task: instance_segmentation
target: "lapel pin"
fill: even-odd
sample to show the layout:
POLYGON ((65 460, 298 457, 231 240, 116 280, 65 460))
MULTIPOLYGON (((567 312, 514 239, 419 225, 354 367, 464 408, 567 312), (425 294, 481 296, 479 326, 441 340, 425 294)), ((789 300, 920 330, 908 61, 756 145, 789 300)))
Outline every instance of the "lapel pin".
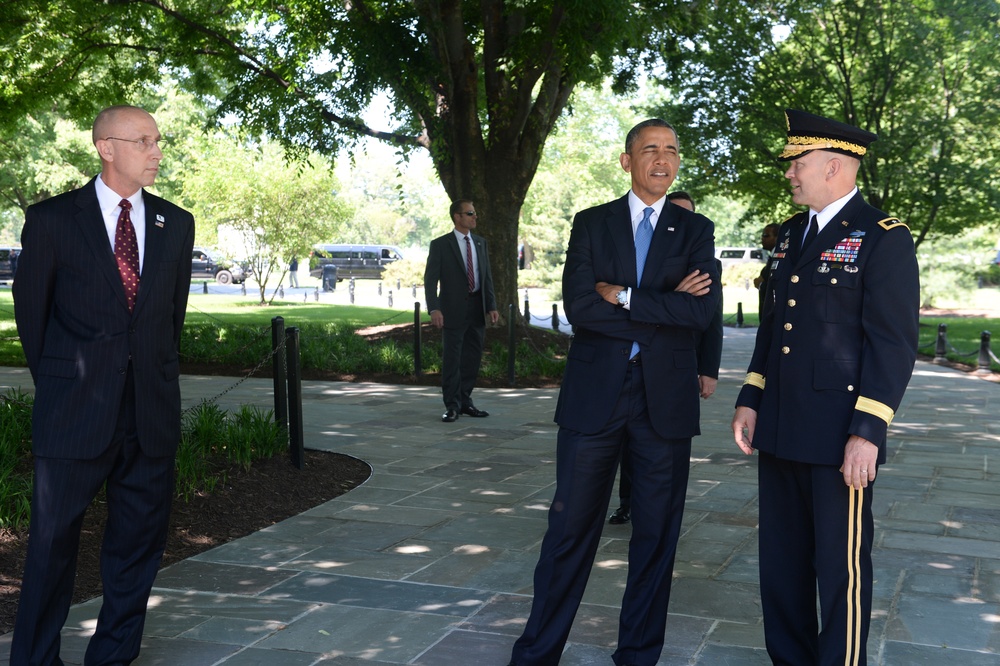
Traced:
POLYGON ((670 232, 672 232, 676 229, 673 227, 667 227, 667 231, 670 232))
POLYGON ((162 228, 164 224, 165 219, 164 219, 163 215, 157 213, 156 218, 155 226, 162 228))

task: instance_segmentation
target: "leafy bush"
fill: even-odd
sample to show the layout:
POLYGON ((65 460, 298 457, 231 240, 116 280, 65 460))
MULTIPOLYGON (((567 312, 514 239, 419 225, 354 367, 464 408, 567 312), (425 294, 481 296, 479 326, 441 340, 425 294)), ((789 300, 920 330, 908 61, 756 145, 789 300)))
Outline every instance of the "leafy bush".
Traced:
POLYGON ((31 482, 32 475, 30 449, 31 417, 32 396, 17 389, 8 389, 0 398, 0 528, 15 528, 27 524, 30 516, 31 482))
POLYGON ((722 283, 724 287, 734 286, 743 287, 749 286, 753 290, 753 282, 760 274, 761 269, 765 266, 763 263, 754 261, 729 265, 723 269, 722 278, 722 283))
POLYGON ((413 284, 418 286, 418 296, 422 294, 422 286, 424 282, 424 276, 425 263, 409 259, 403 259, 391 263, 386 268, 383 274, 383 282, 387 289, 397 290, 396 284, 400 285, 399 289, 405 290, 407 294, 411 292, 413 284))

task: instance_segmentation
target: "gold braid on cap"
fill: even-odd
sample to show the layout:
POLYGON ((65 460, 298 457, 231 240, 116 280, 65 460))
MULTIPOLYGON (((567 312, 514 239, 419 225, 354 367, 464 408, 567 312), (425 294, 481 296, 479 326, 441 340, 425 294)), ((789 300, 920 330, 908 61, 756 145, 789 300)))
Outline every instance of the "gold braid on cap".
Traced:
POLYGON ((840 140, 816 137, 794 136, 789 136, 788 141, 783 151, 779 157, 790 157, 806 151, 829 149, 837 149, 849 151, 856 154, 860 157, 866 154, 867 150, 866 148, 856 144, 840 140))

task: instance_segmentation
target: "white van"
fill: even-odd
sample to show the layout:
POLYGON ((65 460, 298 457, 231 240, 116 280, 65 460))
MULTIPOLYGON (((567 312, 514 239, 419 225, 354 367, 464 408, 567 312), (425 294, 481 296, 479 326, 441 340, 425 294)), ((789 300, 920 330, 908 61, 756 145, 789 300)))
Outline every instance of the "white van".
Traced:
POLYGON ((717 247, 715 251, 716 258, 721 261, 723 269, 731 265, 751 262, 764 263, 762 248, 738 247, 717 247))

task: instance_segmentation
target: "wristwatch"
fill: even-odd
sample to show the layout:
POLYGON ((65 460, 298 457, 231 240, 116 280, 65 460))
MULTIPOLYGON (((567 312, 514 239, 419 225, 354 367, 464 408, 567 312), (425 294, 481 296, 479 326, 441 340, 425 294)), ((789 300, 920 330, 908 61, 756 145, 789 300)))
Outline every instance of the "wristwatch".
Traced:
POLYGON ((623 289, 616 293, 616 299, 619 305, 624 306, 627 302, 627 290, 623 289))

